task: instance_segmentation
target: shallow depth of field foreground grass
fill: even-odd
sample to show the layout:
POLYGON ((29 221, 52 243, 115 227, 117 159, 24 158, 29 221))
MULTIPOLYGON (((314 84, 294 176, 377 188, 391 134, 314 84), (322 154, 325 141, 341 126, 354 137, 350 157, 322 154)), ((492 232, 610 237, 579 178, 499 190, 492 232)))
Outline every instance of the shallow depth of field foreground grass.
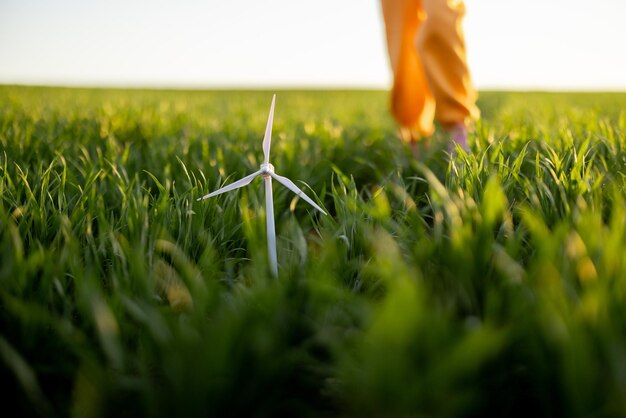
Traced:
POLYGON ((266 256, 262 183, 259 179, 247 188, 199 203, 195 199, 258 168, 271 92, 183 92, 43 89, 0 86, 0 378, 4 410, 26 415, 92 417, 287 416, 405 417, 420 416, 626 416, 626 94, 583 95, 483 93, 479 102, 484 115, 472 140, 472 152, 448 160, 436 140, 417 162, 396 138, 385 92, 278 92, 271 159, 278 171, 294 180, 330 213, 324 218, 280 186, 274 185, 280 278, 270 278, 266 256))

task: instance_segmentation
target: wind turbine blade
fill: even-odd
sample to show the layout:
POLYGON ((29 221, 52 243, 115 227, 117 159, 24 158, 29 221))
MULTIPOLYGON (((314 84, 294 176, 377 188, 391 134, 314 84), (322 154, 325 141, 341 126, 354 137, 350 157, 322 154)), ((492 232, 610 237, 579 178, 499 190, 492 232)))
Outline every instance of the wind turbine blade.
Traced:
POLYGON ((247 185, 259 175, 262 174, 260 170, 243 178, 229 185, 217 190, 202 197, 197 199, 198 201, 202 200, 224 193, 247 185))
POLYGON ((289 189, 308 203, 316 209, 325 215, 328 214, 312 200, 296 185, 289 179, 285 177, 278 175, 274 173, 270 173, 270 176, 283 185, 289 189))
POLYGON ((271 137, 273 121, 274 109, 276 95, 274 93, 272 100, 265 133, 263 144, 264 160, 264 164, 268 164, 269 160, 271 144, 271 137))

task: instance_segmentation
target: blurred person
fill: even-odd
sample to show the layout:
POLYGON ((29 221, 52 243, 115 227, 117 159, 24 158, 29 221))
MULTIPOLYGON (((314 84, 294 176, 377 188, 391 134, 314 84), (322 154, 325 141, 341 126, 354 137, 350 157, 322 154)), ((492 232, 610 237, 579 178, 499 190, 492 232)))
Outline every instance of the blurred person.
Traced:
POLYGON ((400 126, 400 133, 403 140, 410 142, 415 153, 418 140, 433 134, 435 118, 452 138, 447 149, 453 152, 455 143, 468 151, 468 129, 472 121, 479 117, 479 111, 476 105, 477 94, 471 80, 468 68, 462 22, 465 12, 464 0, 381 0, 386 32, 387 47, 393 74, 393 85, 391 91, 391 113, 400 126))

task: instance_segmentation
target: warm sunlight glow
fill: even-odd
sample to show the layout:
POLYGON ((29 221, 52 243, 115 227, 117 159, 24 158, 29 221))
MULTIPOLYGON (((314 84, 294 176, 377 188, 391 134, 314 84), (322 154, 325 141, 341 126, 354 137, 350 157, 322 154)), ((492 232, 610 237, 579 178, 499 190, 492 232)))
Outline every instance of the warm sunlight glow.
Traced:
MULTIPOLYGON (((0 83, 214 87, 253 86, 340 86, 386 88, 390 82, 379 2, 358 0, 299 2, 280 0, 261 2, 250 0, 217 1, 182 0, 176 3, 142 0, 83 1, 3 0, 0 4, 0 83)), ((626 55, 621 53, 626 27, 621 21, 626 14, 626 2, 619 0, 553 0, 549 2, 537 0, 466 0, 468 12, 465 24, 470 63, 475 80, 480 88, 605 89, 626 89, 626 55)))

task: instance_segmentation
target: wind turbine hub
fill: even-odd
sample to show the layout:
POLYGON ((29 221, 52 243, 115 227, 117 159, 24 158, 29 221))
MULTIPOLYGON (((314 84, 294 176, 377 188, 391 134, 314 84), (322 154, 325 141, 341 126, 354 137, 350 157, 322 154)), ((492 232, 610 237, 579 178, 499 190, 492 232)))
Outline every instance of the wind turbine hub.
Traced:
POLYGON ((261 164, 260 168, 261 172, 260 174, 264 176, 267 176, 271 174, 269 173, 274 173, 274 167, 272 164, 268 163, 266 164, 261 164))

